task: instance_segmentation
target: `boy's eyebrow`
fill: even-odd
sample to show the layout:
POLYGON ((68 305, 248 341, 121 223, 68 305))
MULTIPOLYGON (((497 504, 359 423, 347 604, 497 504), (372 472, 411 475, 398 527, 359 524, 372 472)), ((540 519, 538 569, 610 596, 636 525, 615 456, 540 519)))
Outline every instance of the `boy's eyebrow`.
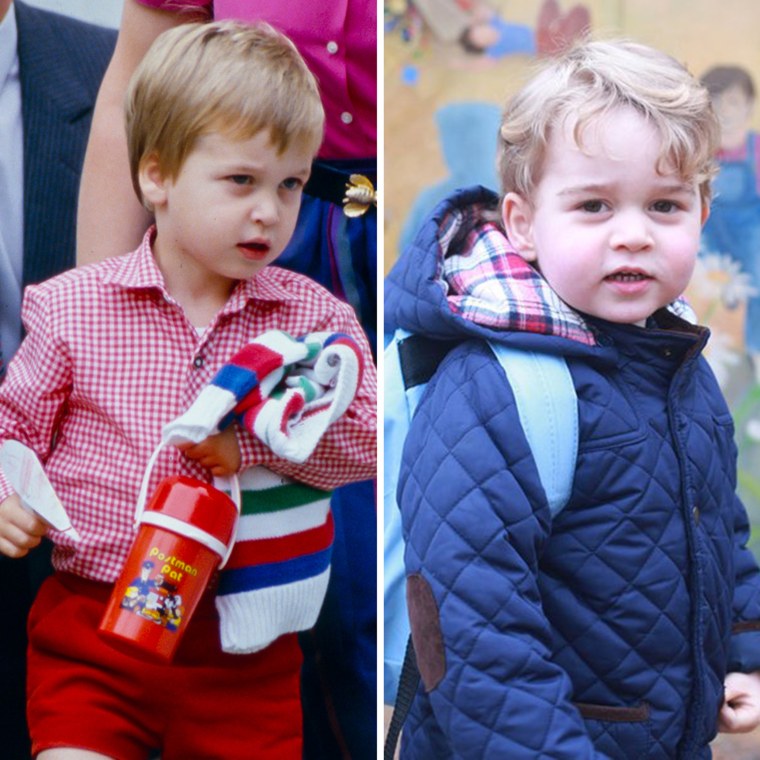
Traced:
MULTIPOLYGON (((262 167, 257 164, 243 161, 239 162, 232 160, 222 164, 222 171, 226 173, 255 173, 261 171, 262 167)), ((289 173, 294 176, 308 176, 311 171, 311 164, 308 164, 289 173)))
POLYGON ((586 185, 581 185, 566 187, 561 189, 558 194, 562 196, 592 193, 598 192, 609 189, 610 185, 600 184, 584 184, 586 185))
MULTIPOLYGON (((604 192, 615 188, 615 184, 597 183, 589 183, 581 185, 567 187, 560 190, 558 195, 562 196, 604 192)), ((695 186, 687 182, 674 182, 655 187, 656 194, 677 194, 681 193, 690 194, 696 190, 695 186)))

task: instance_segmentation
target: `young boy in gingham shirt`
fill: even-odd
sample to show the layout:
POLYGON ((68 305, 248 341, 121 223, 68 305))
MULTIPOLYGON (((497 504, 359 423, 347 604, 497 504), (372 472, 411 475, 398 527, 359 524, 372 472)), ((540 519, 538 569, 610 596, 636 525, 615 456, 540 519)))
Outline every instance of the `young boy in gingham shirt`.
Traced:
POLYGON ((183 474, 209 480, 209 468, 262 466, 322 490, 375 475, 375 376, 369 348, 351 308, 305 277, 270 266, 287 244, 296 222, 302 189, 323 134, 323 113, 315 82, 289 40, 269 28, 226 23, 182 26, 161 36, 136 72, 127 99, 127 127, 133 182, 142 202, 154 212, 156 223, 134 253, 65 274, 27 290, 23 312, 27 336, 0 390, 0 440, 18 439, 36 452, 82 540, 76 543, 25 510, 0 474, 0 552, 12 557, 24 556, 47 534, 54 542, 54 575, 42 588, 30 617, 28 711, 34 751, 42 759, 86 757, 146 758, 159 749, 163 759, 195 757, 300 757, 299 650, 294 634, 283 636, 260 654, 230 656, 220 651, 213 600, 204 598, 173 665, 149 665, 114 651, 95 634, 113 581, 118 577, 134 536, 133 517, 140 479, 165 424, 185 411, 223 363, 257 335, 274 328, 295 336, 317 331, 348 334, 358 343, 363 363, 362 380, 354 401, 302 465, 281 460, 239 425, 187 450, 165 449, 154 467, 150 490, 165 476, 183 474))

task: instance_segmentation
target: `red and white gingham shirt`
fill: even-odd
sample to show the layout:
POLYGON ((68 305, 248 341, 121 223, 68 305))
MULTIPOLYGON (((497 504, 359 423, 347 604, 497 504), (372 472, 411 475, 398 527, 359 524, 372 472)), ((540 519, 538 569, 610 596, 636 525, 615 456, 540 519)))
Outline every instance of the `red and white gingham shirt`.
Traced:
MULTIPOLYGON (((347 482, 376 476, 376 373, 367 341, 350 307, 307 278, 276 267, 267 267, 251 280, 239 282, 226 305, 200 337, 175 300, 169 294, 152 256, 149 233, 135 253, 69 272, 26 290, 22 316, 28 333, 0 388, 0 440, 17 439, 37 452, 58 495, 82 539, 80 544, 53 530, 55 568, 98 580, 113 581, 118 575, 134 537, 133 518, 139 487, 149 456, 160 441, 162 427, 184 411, 230 356, 267 329, 281 329, 295 336, 315 331, 345 332, 358 341, 364 360, 363 379, 356 397, 345 414, 332 426, 308 461, 298 466, 281 459, 243 430, 240 436, 243 469, 256 463, 319 488, 330 489, 347 482)), ((210 474, 171 446, 162 452, 154 469, 149 494, 166 475, 185 474, 208 480, 210 474)), ((0 501, 13 491, 0 474, 0 501)))

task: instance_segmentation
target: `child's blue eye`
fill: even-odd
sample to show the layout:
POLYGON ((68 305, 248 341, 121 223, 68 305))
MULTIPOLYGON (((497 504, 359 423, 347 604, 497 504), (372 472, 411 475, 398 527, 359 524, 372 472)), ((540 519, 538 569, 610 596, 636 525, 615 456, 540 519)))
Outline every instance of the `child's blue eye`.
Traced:
POLYGON ((580 207, 582 210, 591 213, 598 213, 602 211, 604 207, 604 203, 600 200, 590 200, 583 203, 580 207))
POLYGON ((654 203, 652 207, 655 212, 662 213, 670 213, 676 210, 679 207, 673 201, 665 200, 659 200, 654 203))
POLYGON ((244 185, 252 184, 253 180, 250 175, 244 175, 241 174, 237 175, 231 175, 227 178, 234 184, 243 186, 244 185))
POLYGON ((301 179, 294 177, 285 179, 282 183, 282 186, 287 190, 297 190, 301 188, 303 183, 301 179))

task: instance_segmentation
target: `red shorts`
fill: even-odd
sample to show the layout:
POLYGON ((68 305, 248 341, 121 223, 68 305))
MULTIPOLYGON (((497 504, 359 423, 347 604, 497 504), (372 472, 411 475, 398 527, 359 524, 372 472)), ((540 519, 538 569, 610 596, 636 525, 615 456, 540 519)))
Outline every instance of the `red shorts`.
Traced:
POLYGON ((204 596, 187 628, 174 661, 170 665, 151 663, 115 650, 96 634, 112 587, 60 572, 45 581, 29 615, 28 694, 28 719, 34 753, 57 747, 71 747, 91 750, 119 760, 144 760, 160 750, 162 760, 194 760, 240 758, 300 760, 302 751, 300 694, 299 690, 301 654, 295 634, 285 635, 261 652, 248 655, 231 655, 220 651, 218 620, 211 595, 204 596))

